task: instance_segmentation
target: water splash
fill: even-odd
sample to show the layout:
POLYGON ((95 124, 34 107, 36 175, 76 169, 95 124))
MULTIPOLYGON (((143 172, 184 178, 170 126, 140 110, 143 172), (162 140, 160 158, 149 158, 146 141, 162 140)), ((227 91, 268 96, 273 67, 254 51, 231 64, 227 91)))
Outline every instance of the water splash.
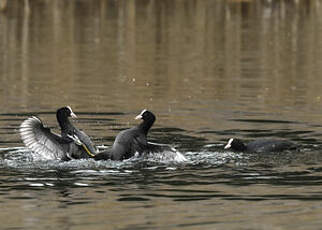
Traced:
MULTIPOLYGON (((77 172, 80 170, 87 170, 87 173, 91 174, 93 170, 96 172, 101 169, 105 173, 115 173, 124 173, 125 169, 131 171, 139 169, 148 169, 152 167, 159 168, 163 168, 167 170, 174 170, 181 167, 205 164, 215 166, 224 164, 232 160, 236 160, 242 157, 240 154, 207 151, 182 153, 176 150, 174 151, 166 151, 150 154, 146 154, 142 156, 138 156, 122 161, 113 161, 109 160, 105 161, 96 161, 92 159, 83 159, 79 160, 63 161, 52 159, 42 158, 42 155, 37 155, 25 147, 19 147, 15 148, 0 148, 0 167, 5 168, 23 169, 60 170, 65 170, 77 172)), ((100 149, 104 149, 108 147, 100 145, 100 149)))

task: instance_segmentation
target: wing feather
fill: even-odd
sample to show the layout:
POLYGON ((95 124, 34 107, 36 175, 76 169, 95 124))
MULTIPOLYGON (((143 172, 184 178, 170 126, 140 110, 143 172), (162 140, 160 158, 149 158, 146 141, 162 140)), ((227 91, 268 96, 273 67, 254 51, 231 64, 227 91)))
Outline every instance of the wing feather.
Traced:
POLYGON ((62 159, 66 156, 66 152, 64 149, 64 145, 63 140, 60 136, 56 134, 51 132, 49 128, 45 127, 42 122, 38 117, 33 116, 23 121, 21 125, 19 130, 21 138, 23 142, 29 149, 47 159, 62 159))

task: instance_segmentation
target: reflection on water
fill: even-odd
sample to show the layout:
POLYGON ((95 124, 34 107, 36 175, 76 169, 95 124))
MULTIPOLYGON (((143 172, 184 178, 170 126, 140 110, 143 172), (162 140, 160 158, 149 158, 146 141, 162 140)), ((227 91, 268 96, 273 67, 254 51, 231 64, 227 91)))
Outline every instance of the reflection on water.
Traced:
POLYGON ((73 103, 83 109, 96 102, 90 107, 96 110, 125 107, 132 111, 147 105, 153 106, 157 103, 160 110, 197 109, 196 102, 210 105, 218 100, 237 101, 241 105, 256 111, 266 108, 274 111, 281 106, 299 107, 309 109, 320 101, 320 77, 321 35, 320 1, 300 1, 296 3, 292 1, 252 2, 218 1, 142 1, 138 2, 116 1, 98 1, 94 4, 81 1, 24 1, 9 1, 6 11, 2 13, 0 25, 3 36, 0 45, 1 54, 2 102, 10 100, 9 108, 19 108, 23 110, 50 108, 59 104, 73 103), (133 98, 138 98, 132 103, 126 103, 133 98), (25 2, 29 2, 27 10, 25 2), (9 83, 12 88, 5 87, 9 83))
POLYGON ((54 228, 101 229, 107 226, 116 229, 301 229, 318 229, 321 225, 322 199, 321 195, 322 83, 322 26, 321 1, 266 0, 260 1, 230 0, 208 1, 155 1, 122 1, 0 0, 0 179, 1 227, 7 229, 33 229, 54 228), (150 141, 171 144, 184 153, 189 160, 183 164, 161 161, 155 158, 133 159, 123 162, 96 162, 88 160, 66 162, 36 161, 28 150, 23 147, 17 130, 24 118, 35 114, 56 131, 55 109, 70 104, 79 117, 75 124, 91 136, 96 144, 110 146, 119 131, 135 125, 134 116, 144 108, 150 108, 158 117, 150 135, 150 141), (301 144, 301 151, 261 155, 224 152, 222 146, 231 136, 249 140, 265 137, 282 138, 301 144))

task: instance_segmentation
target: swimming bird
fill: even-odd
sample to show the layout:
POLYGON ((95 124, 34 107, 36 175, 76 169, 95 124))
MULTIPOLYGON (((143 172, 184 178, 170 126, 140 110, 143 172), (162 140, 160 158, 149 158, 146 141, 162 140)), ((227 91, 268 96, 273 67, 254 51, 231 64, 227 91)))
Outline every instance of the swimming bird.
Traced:
POLYGON ((147 135, 150 129, 154 123, 156 119, 155 115, 151 112, 145 109, 138 115, 134 118, 144 120, 138 125, 134 127, 122 131, 116 136, 115 140, 111 149, 106 150, 99 153, 93 158, 96 160, 109 160, 107 159, 116 160, 122 160, 127 159, 133 157, 136 153, 141 154, 149 149, 152 145, 149 146, 147 139, 147 135))
POLYGON ((250 143, 244 144, 240 139, 231 138, 228 142, 224 149, 231 149, 235 151, 244 152, 264 153, 275 152, 281 152, 287 150, 293 150, 297 148, 298 146, 291 142, 283 140, 265 139, 261 139, 249 142, 250 143))
POLYGON ((74 126, 69 119, 69 117, 78 118, 73 112, 70 106, 66 106, 57 110, 56 115, 57 120, 61 129, 61 135, 55 133, 50 130, 50 128, 44 126, 43 122, 37 117, 33 116, 23 121, 19 129, 22 140, 26 146, 34 152, 50 159, 59 159, 63 160, 87 158, 93 157, 96 153, 96 149, 88 135, 74 126))

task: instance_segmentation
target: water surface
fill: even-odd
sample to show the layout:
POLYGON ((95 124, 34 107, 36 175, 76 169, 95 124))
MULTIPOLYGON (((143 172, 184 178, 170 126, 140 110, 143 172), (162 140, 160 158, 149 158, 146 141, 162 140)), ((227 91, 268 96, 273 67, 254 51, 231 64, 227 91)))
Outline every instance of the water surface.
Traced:
POLYGON ((2 209, 0 219, 2 229, 242 229, 319 229, 321 225, 322 201, 322 157, 321 153, 322 125, 322 26, 321 1, 152 1, 120 1, 0 0, 0 201, 2 209), (53 131, 59 132, 55 116, 56 109, 69 104, 80 118, 73 123, 92 137, 98 146, 110 146, 118 132, 138 124, 133 118, 145 107, 157 114, 157 120, 149 135, 150 141, 174 145, 187 159, 186 163, 155 157, 135 158, 122 162, 79 160, 64 162, 35 158, 31 152, 23 146, 18 133, 19 124, 30 115, 38 115, 53 131), (259 138, 280 138, 295 142, 301 146, 300 150, 266 154, 236 153, 223 151, 224 144, 231 137, 239 137, 247 141, 259 138))

